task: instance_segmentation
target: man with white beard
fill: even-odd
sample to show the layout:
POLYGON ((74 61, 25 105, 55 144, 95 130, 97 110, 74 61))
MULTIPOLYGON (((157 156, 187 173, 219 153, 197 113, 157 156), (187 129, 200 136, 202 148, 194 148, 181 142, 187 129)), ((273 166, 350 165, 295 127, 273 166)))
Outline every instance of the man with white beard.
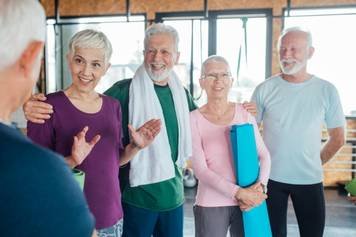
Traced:
POLYGON ((345 119, 337 90, 332 84, 307 72, 307 63, 314 53, 310 32, 297 27, 283 30, 278 42, 279 60, 282 73, 268 79, 257 87, 251 99, 257 103, 257 123, 263 123, 263 137, 271 156, 271 168, 270 179, 268 183, 268 197, 267 201, 273 237, 287 237, 287 218, 288 198, 291 197, 298 223, 301 237, 322 237, 325 224, 325 204, 322 180, 322 165, 331 159, 344 143, 344 129, 345 119), (324 121, 328 130, 329 138, 321 150, 321 131, 324 121))

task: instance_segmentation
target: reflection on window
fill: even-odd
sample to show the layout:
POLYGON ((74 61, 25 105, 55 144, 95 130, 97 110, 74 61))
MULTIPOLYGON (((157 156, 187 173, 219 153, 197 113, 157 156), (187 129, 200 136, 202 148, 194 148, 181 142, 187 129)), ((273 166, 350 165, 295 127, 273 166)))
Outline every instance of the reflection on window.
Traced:
POLYGON ((356 116, 356 104, 355 95, 356 82, 355 64, 354 55, 356 55, 356 32, 351 28, 356 22, 356 8, 351 8, 305 9, 290 10, 290 17, 285 17, 284 27, 300 26, 307 28, 311 31, 313 38, 313 44, 315 48, 315 52, 308 65, 309 72, 331 82, 337 87, 342 103, 345 114, 356 116))
MULTIPOLYGON (((55 41, 57 48, 54 45, 54 30, 48 31, 48 50, 47 57, 49 62, 47 69, 47 86, 47 92, 51 92, 68 87, 72 83, 66 61, 66 55, 68 51, 68 46, 70 38, 78 31, 86 29, 94 29, 99 30, 106 34, 112 44, 113 52, 111 59, 111 66, 104 77, 100 81, 96 88, 98 92, 102 93, 117 81, 127 78, 132 78, 137 68, 143 61, 143 43, 145 27, 144 16, 130 16, 130 22, 126 22, 126 17, 94 18, 89 18, 70 20, 70 24, 63 23, 57 26, 58 32, 61 32, 61 40, 55 41), (62 56, 56 58, 59 53, 62 56)), ((47 29, 53 29, 49 23, 47 29)))

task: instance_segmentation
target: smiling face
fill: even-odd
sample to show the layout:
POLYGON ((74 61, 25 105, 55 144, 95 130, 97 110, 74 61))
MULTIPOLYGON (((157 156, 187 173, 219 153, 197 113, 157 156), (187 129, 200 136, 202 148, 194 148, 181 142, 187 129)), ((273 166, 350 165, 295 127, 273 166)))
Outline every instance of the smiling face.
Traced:
POLYGON ((312 56, 313 52, 313 47, 308 46, 307 35, 305 32, 297 31, 293 31, 286 34, 281 40, 279 50, 279 54, 280 66, 283 73, 287 75, 294 75, 300 72, 306 73, 307 61, 312 56))
POLYGON ((180 54, 176 50, 175 43, 173 37, 167 33, 161 33, 151 36, 149 39, 146 47, 144 53, 144 64, 147 72, 152 80, 158 82, 167 82, 169 74, 174 66, 177 62, 180 54))
POLYGON ((222 62, 215 61, 211 61, 205 65, 204 74, 200 80, 200 84, 202 88, 206 91, 208 99, 225 99, 227 100, 230 89, 232 85, 232 79, 229 67, 226 63, 222 62))
POLYGON ((80 92, 93 92, 96 86, 102 77, 106 72, 109 66, 105 61, 105 55, 103 49, 91 48, 76 48, 74 53, 68 53, 67 58, 72 78, 72 86, 80 92))

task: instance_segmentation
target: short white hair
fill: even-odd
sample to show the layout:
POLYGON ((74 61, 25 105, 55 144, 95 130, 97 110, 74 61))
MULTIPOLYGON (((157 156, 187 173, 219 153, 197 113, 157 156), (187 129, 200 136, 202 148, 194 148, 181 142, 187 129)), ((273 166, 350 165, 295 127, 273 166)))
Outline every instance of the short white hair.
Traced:
POLYGON ((173 27, 165 24, 163 23, 155 23, 148 28, 145 33, 144 44, 145 50, 147 50, 148 43, 150 38, 155 35, 160 34, 166 34, 170 35, 173 39, 175 44, 174 47, 177 53, 178 51, 179 38, 177 30, 173 27))
POLYGON ((228 73, 231 73, 229 64, 228 62, 224 57, 216 55, 212 55, 208 57, 202 64, 201 70, 201 74, 202 76, 205 75, 205 72, 207 64, 215 62, 219 63, 223 63, 227 66, 228 70, 228 73))
POLYGON ((45 42, 46 26, 45 22, 46 18, 44 10, 38 0, 0 0, 0 53, 1 57, 0 62, 0 70, 16 62, 31 42, 36 41, 45 42))
POLYGON ((297 26, 296 27, 292 27, 284 29, 281 34, 278 40, 277 47, 278 51, 279 50, 281 43, 282 39, 289 33, 294 32, 301 32, 306 34, 307 46, 308 48, 313 47, 312 36, 311 32, 308 29, 297 26))
POLYGON ((78 32, 72 37, 69 43, 69 52, 70 54, 74 54, 76 49, 78 48, 82 48, 99 49, 103 50, 104 55, 105 59, 105 63, 109 63, 112 53, 112 47, 111 43, 105 34, 99 31, 98 31, 91 29, 87 29, 78 32))

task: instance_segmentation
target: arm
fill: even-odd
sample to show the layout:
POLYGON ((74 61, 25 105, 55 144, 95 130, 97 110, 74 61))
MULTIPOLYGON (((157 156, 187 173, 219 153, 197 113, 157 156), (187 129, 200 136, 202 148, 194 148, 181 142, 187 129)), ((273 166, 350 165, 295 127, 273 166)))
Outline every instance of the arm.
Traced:
POLYGON ((202 143, 202 139, 199 127, 198 126, 198 122, 193 114, 191 112, 191 122, 192 136, 193 154, 192 158, 193 168, 198 179, 202 183, 211 187, 226 196, 232 199, 235 199, 239 202, 243 202, 247 203, 251 206, 257 205, 263 201, 266 197, 266 195, 256 190, 254 186, 251 186, 247 188, 242 188, 238 186, 234 183, 227 180, 223 177, 210 168, 207 163, 204 149, 202 143))
POLYGON ((259 181, 260 181, 262 185, 266 186, 268 182, 270 171, 271 165, 271 161, 269 152, 265 144, 259 131, 258 126, 254 118, 255 117, 249 116, 249 120, 253 125, 254 129, 254 133, 256 141, 257 151, 260 163, 260 168, 259 181))
POLYGON ((194 172, 199 181, 205 184, 210 186, 224 195, 233 199, 235 198, 235 195, 239 188, 238 186, 233 183, 228 181, 212 170, 208 167, 202 144, 202 140, 198 126, 198 122, 192 113, 190 115, 191 124, 192 144, 192 156, 191 158, 194 172))
POLYGON ((322 162, 322 164, 324 164, 330 160, 345 143, 344 131, 344 127, 338 127, 336 128, 328 129, 329 138, 327 142, 322 149, 320 155, 322 162))
POLYGON ((138 151, 150 145, 153 141, 156 136, 160 131, 161 127, 161 123, 160 119, 152 119, 147 122, 138 129, 137 130, 133 128, 130 124, 128 126, 131 139, 131 141, 125 148, 121 156, 119 161, 119 165, 122 166, 126 164, 136 155, 138 151))
POLYGON ((36 95, 32 95, 30 99, 23 105, 23 108, 26 119, 34 123, 38 123, 42 124, 46 121, 45 120, 50 118, 52 113, 53 113, 53 109, 52 105, 49 104, 42 101, 46 101, 47 98, 42 94, 34 94, 36 95))

